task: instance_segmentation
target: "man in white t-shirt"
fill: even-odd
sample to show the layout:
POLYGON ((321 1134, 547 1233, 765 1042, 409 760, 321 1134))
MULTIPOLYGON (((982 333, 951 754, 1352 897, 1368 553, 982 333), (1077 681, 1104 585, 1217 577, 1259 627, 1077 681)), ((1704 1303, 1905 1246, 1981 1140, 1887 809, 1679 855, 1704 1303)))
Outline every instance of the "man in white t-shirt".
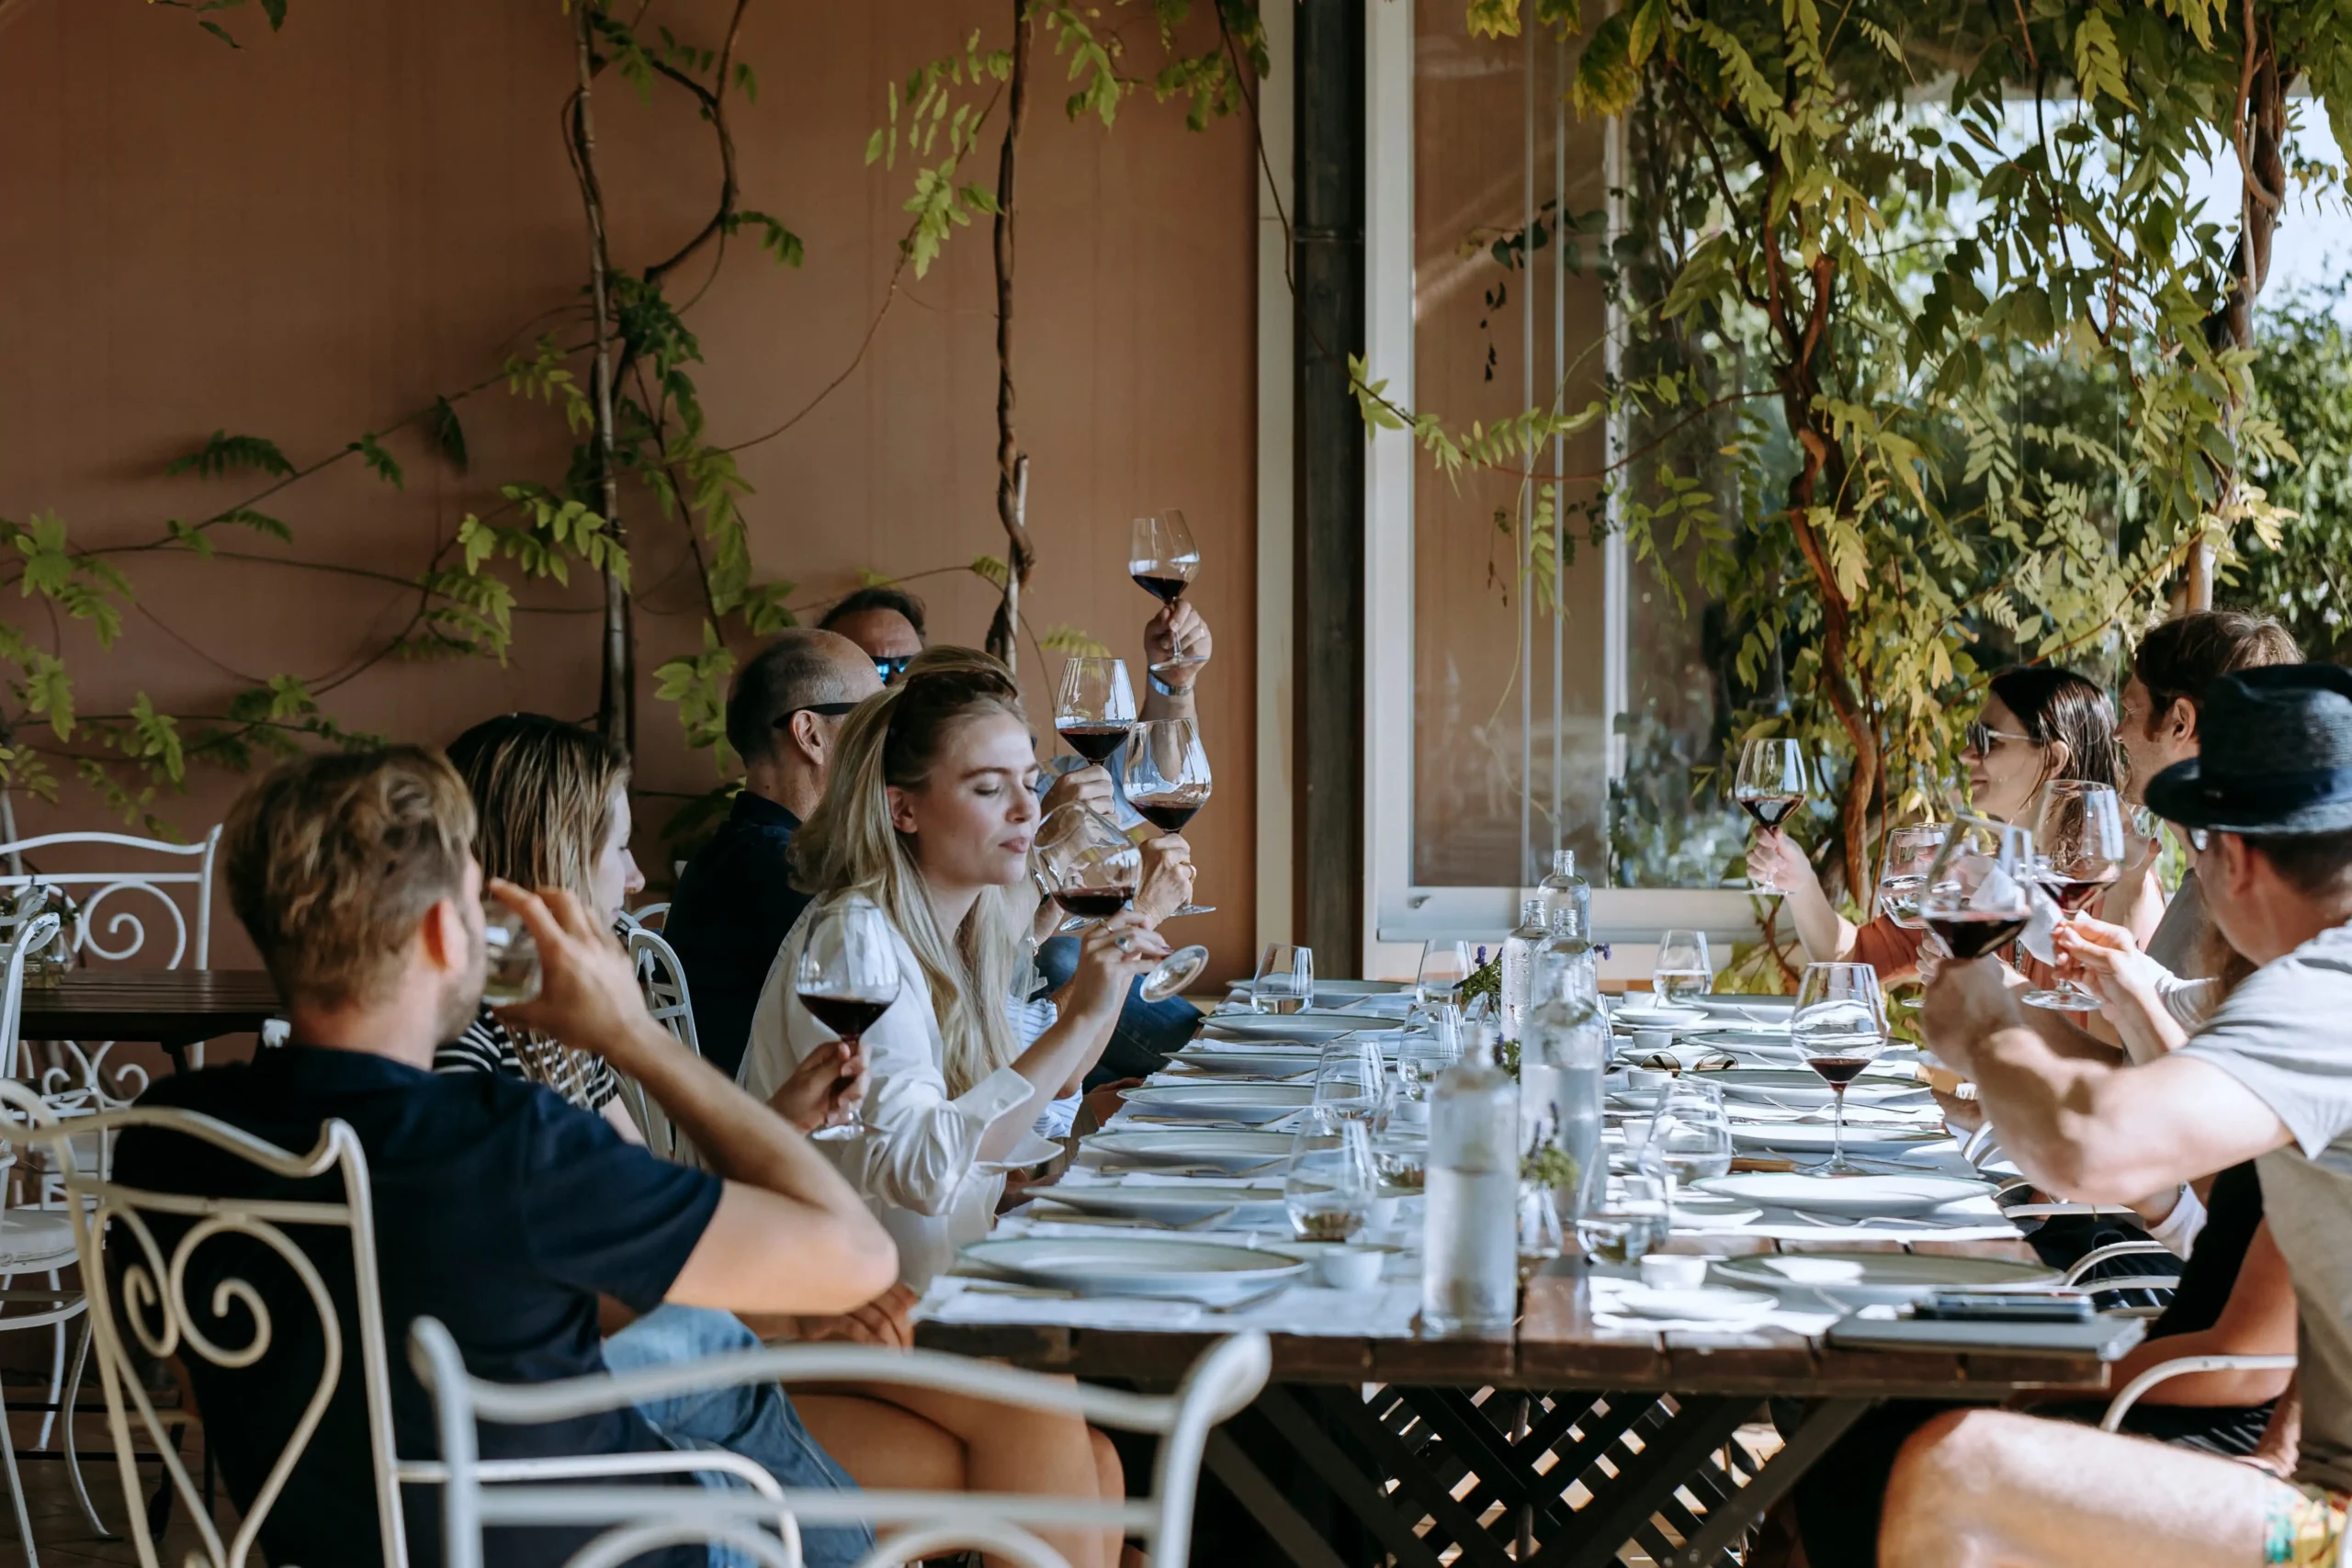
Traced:
POLYGON ((1879 1556, 1891 1568, 1994 1562, 2036 1568, 2254 1568, 2262 1564, 2338 1564, 2352 1481, 2352 670, 2307 663, 2251 670, 2216 680, 2204 695, 2201 754, 2148 781, 2149 807, 2186 832, 2210 917, 2236 951, 2259 965, 2182 1050, 2140 1066, 2059 1055, 2026 1021, 1995 964, 1948 962, 1928 997, 1922 1023, 1935 1054, 1973 1079, 2005 1148, 2035 1185, 2072 1199, 2112 1203, 2256 1158, 2268 1220, 2288 1262, 2299 1303, 2301 1447, 2292 1483, 2239 1462, 2007 1412, 1976 1410, 1943 1416, 1905 1445, 1888 1495, 1879 1556))

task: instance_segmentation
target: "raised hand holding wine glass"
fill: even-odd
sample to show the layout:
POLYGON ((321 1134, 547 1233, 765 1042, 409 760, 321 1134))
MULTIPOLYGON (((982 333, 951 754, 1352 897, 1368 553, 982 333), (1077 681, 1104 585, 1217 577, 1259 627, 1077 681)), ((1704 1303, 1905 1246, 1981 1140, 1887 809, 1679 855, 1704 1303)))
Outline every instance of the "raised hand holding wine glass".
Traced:
MULTIPOLYGON (((1129 805, 1154 825, 1169 834, 1179 833, 1211 796, 1214 781, 1195 718, 1181 717, 1141 721, 1131 731, 1125 763, 1124 789, 1129 805)), ((1188 901, 1170 912, 1170 917, 1211 913, 1215 908, 1188 901)))
MULTIPOLYGON (((2041 883, 2068 917, 2086 911, 2122 874, 2129 850, 2120 799, 2113 787, 2077 780, 2057 780, 2043 786, 2035 829, 2041 883)), ((2026 1004, 2057 1010, 2089 1011, 2102 1006, 2098 996, 2069 978, 2053 987, 2031 989, 2021 998, 2026 1004)))
MULTIPOLYGON (((1809 792, 1806 761, 1802 745, 1794 739, 1758 738, 1746 742, 1734 781, 1733 798, 1764 834, 1780 834, 1785 822, 1802 807, 1809 792)), ((1758 885, 1758 891, 1782 893, 1785 889, 1768 880, 1758 885)))
POLYGON ((2028 881, 2033 868, 2033 839, 2030 830, 1963 814, 1951 823, 1928 873, 1920 908, 1928 925, 1954 961, 1970 961, 1990 954, 2021 935, 2032 914, 2028 881))
MULTIPOLYGON (((1102 922, 1127 909, 1141 882, 1143 852, 1110 821, 1081 806, 1069 806, 1055 812, 1041 823, 1035 842, 1036 866, 1046 891, 1070 916, 1102 922)), ((1180 992, 1207 964, 1207 949, 1193 944, 1172 953, 1144 978, 1143 999, 1156 1003, 1180 992)), ((1127 951, 1136 937, 1125 931, 1116 939, 1123 951, 1127 951)))
POLYGON ((822 908, 795 968, 795 990, 801 1006, 837 1037, 836 1080, 845 1086, 854 1083, 861 1072, 860 1047, 863 1036, 897 1001, 902 976, 889 923, 881 908, 861 895, 850 894, 822 908))
POLYGON ((1809 964, 1802 976, 1791 1034, 1802 1057, 1832 1088, 1835 1108, 1832 1158, 1814 1172, 1822 1175, 1862 1174, 1861 1168, 1844 1158, 1842 1138, 1844 1097, 1849 1085, 1885 1047, 1888 1032, 1885 1010, 1875 971, 1867 964, 1842 961, 1809 964))
MULTIPOLYGON (((1200 556, 1181 511, 1171 510, 1136 517, 1131 524, 1130 573, 1136 583, 1167 605, 1174 605, 1199 574, 1200 556)), ((1164 673, 1206 661, 1181 641, 1150 665, 1154 673, 1164 673)))
POLYGON ((1066 660, 1057 689, 1055 712, 1056 730, 1069 746, 1091 762, 1103 763, 1126 739, 1136 720, 1136 702, 1124 660, 1104 656, 1079 655, 1066 660))

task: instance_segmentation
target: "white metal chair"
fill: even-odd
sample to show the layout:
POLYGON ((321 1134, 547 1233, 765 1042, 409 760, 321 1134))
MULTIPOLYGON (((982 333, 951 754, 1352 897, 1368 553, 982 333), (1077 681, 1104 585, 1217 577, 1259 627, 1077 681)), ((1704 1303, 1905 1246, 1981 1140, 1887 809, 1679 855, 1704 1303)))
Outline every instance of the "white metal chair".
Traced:
MULTIPOLYGON (((170 1110, 130 1108, 62 1126, 25 1086, 0 1080, 0 1101, 14 1137, 53 1144, 91 1130, 111 1136, 131 1126, 166 1130, 207 1143, 280 1179, 336 1182, 340 1197, 315 1200, 247 1199, 154 1192, 124 1188, 76 1168, 68 1183, 74 1246, 92 1308, 89 1314, 134 1543, 142 1568, 159 1565, 136 1469, 142 1435, 163 1465, 167 1486, 196 1523, 203 1550, 189 1558, 213 1568, 247 1568, 266 1519, 333 1399, 356 1337, 383 1562, 390 1568, 407 1563, 399 1485, 442 1480, 446 1469, 437 1462, 404 1462, 396 1456, 367 1166, 357 1137, 345 1122, 328 1122, 309 1154, 294 1155, 209 1116, 170 1110), (189 1258, 223 1236, 243 1236, 266 1247, 291 1269, 319 1316, 322 1351, 319 1381, 281 1450, 232 1537, 224 1543, 167 1430, 167 1412, 153 1404, 133 1348, 151 1359, 195 1357, 231 1370, 250 1366, 266 1357, 276 1334, 266 1303, 248 1280, 224 1280, 209 1301, 215 1326, 229 1303, 242 1306, 253 1331, 241 1345, 218 1342, 192 1311, 185 1293, 189 1258), (350 1247, 356 1321, 344 1323, 318 1265, 288 1227, 343 1232, 350 1247), (180 1229, 166 1252, 153 1223, 160 1217, 180 1229), (113 1280, 107 1276, 105 1242, 124 1257, 113 1280)), ((684 1450, 650 1455, 484 1461, 475 1468, 483 1483, 714 1470, 729 1472, 778 1499, 782 1490, 753 1462, 725 1452, 684 1450)))
POLYGON ((483 1486, 492 1468, 471 1458, 477 1422, 539 1424, 715 1386, 771 1381, 888 1382, 940 1389, 1002 1403, 1076 1414, 1097 1425, 1160 1435, 1150 1498, 1112 1501, 1015 1495, 790 1489, 781 1500, 802 1525, 861 1521, 904 1528, 864 1558, 858 1568, 878 1568, 958 1548, 999 1553, 1030 1568, 1069 1568, 1066 1561, 1032 1532, 1038 1528, 1114 1530, 1140 1540, 1157 1568, 1186 1568, 1200 1462, 1210 1429, 1248 1404, 1262 1388, 1272 1364, 1267 1338, 1255 1331, 1223 1340, 1200 1357, 1172 1396, 1150 1396, 1093 1387, 951 1354, 841 1345, 777 1346, 675 1366, 519 1387, 483 1382, 466 1372, 454 1342, 438 1322, 420 1318, 411 1336, 411 1362, 435 1404, 444 1462, 434 1478, 446 1480, 443 1505, 446 1568, 481 1568, 481 1531, 494 1526, 563 1524, 612 1527, 571 1559, 566 1568, 605 1568, 654 1547, 690 1541, 725 1541, 769 1568, 799 1568, 796 1536, 768 1537, 756 1527, 775 1516, 775 1499, 710 1489, 483 1486))
MULTIPOLYGON (((63 1412, 64 1454, 71 1483, 95 1531, 103 1537, 107 1532, 88 1495, 80 1467, 72 1412, 78 1394, 88 1342, 87 1328, 77 1341, 70 1379, 65 1375, 65 1324, 86 1314, 85 1292, 62 1286, 59 1270, 77 1261, 71 1218, 64 1212, 24 1207, 9 1201, 20 1176, 29 1174, 20 1161, 11 1117, 0 1124, 0 1334, 47 1328, 53 1337, 50 1391, 38 1444, 45 1448, 63 1412), (13 1290, 16 1276, 28 1272, 46 1276, 48 1289, 13 1290)), ((59 935, 58 916, 44 912, 19 924, 6 949, 5 978, 0 979, 0 1040, 15 1040, 21 1013, 21 991, 27 957, 59 935)), ((0 1453, 28 1568, 38 1568, 37 1552, 6 1412, 0 1407, 0 1453)), ((57 1121, 49 1105, 27 1088, 11 1083, 17 1103, 35 1108, 25 1114, 52 1125, 57 1121)))
POLYGON ((2132 1380, 2111 1401, 2099 1425, 2102 1431, 2116 1432, 2130 1410, 2152 1389, 2165 1381, 2184 1375, 2220 1371, 2293 1370, 2297 1365, 2297 1357, 2290 1355, 2211 1355, 2181 1357, 2160 1363, 2132 1380))
POLYGON ((634 910, 626 911, 623 918, 635 925, 657 931, 663 930, 666 925, 666 915, 672 904, 668 901, 661 901, 642 906, 634 910))
MULTIPOLYGON (((690 1050, 700 1055, 687 980, 678 955, 657 931, 635 924, 626 927, 626 942, 650 1014, 690 1050)), ((637 1121, 650 1148, 671 1159, 692 1164, 697 1158, 690 1142, 681 1137, 659 1107, 634 1080, 625 1080, 637 1121)))

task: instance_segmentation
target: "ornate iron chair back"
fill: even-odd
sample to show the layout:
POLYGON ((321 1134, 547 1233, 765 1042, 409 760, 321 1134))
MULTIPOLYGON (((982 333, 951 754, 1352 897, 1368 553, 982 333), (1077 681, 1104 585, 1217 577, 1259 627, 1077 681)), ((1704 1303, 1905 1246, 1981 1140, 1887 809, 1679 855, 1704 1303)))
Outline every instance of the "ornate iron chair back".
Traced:
POLYGON ((142 1568, 158 1568, 136 1470, 141 1457, 160 1458, 168 1482, 202 1540, 201 1560, 211 1568, 242 1568, 255 1561, 258 1534, 331 1404, 350 1355, 358 1358, 384 1562, 391 1568, 406 1563, 368 1173, 356 1135, 340 1120, 324 1124, 318 1145, 306 1155, 291 1154, 216 1119, 189 1111, 139 1108, 97 1113, 62 1124, 25 1085, 0 1079, 0 1104, 10 1137, 54 1145, 90 1133, 111 1138, 130 1127, 170 1131, 217 1148, 270 1176, 290 1180, 334 1179, 342 1191, 336 1200, 243 1199, 146 1191, 96 1178, 60 1152, 94 1343, 134 1543, 142 1568), (182 1463, 146 1384, 141 1359, 195 1358, 229 1370, 251 1367, 267 1354, 278 1331, 269 1307, 248 1279, 219 1281, 207 1306, 216 1326, 235 1306, 251 1326, 251 1337, 239 1346, 216 1342, 186 1297, 189 1261, 205 1246, 232 1235, 256 1243, 289 1269, 318 1314, 322 1355, 319 1382, 232 1536, 223 1542, 198 1488, 182 1463), (287 1226, 345 1231, 350 1247, 356 1307, 347 1325, 317 1264, 287 1226), (179 1232, 165 1247, 153 1222, 160 1217, 179 1232), (106 1267, 109 1226, 118 1269, 106 1267), (133 1439, 141 1435, 150 1452, 142 1455, 133 1439))
MULTIPOLYGON (((626 942, 648 1010, 653 1018, 691 1051, 700 1055, 687 980, 677 954, 656 930, 632 924, 626 929, 626 942)), ((628 1082, 635 1114, 650 1147, 672 1159, 693 1164, 695 1153, 637 1083, 628 1082)))
POLYGON ((780 1540, 757 1529, 784 1506, 799 1525, 864 1520, 897 1528, 858 1567, 877 1568, 957 1550, 982 1550, 1031 1568, 1069 1568, 1034 1529, 1104 1529, 1139 1539, 1156 1568, 1186 1568, 1199 1470, 1209 1431, 1256 1398, 1272 1367, 1268 1339, 1254 1330, 1220 1341, 1201 1355, 1172 1396, 1151 1396, 1089 1385, 949 1354, 843 1345, 787 1345, 605 1376, 520 1386, 484 1382, 467 1372, 453 1339, 436 1320, 420 1317, 411 1327, 409 1359, 434 1403, 443 1457, 445 1568, 482 1568, 482 1532, 492 1526, 558 1523, 610 1527, 569 1560, 566 1568, 611 1568, 657 1546, 723 1540, 766 1568, 800 1568, 793 1529, 780 1540), (776 1495, 679 1488, 486 1485, 515 1469, 476 1458, 477 1424, 540 1424, 712 1387, 765 1381, 894 1383, 938 1389, 1022 1406, 1078 1414, 1093 1424, 1159 1435, 1150 1498, 1111 1501, 1028 1495, 786 1489, 776 1495))
POLYGON ((118 895, 144 894, 169 914, 172 946, 160 967, 208 966, 215 862, 220 829, 215 825, 198 843, 183 844, 108 832, 59 832, 0 843, 0 852, 13 868, 33 851, 76 846, 105 846, 163 858, 163 864, 153 869, 95 871, 35 869, 0 874, 0 892, 40 884, 61 889, 74 903, 66 931, 71 950, 83 961, 121 962, 147 955, 148 926, 140 914, 128 908, 107 908, 118 895), (184 908, 170 889, 191 888, 191 908, 184 908))

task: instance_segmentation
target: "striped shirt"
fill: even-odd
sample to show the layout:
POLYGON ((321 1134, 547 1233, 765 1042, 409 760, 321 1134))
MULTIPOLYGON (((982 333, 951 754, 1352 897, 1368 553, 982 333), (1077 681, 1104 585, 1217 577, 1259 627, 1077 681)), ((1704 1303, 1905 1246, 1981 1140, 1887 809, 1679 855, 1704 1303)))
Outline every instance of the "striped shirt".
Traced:
POLYGON ((618 1081, 611 1067, 599 1057, 533 1033, 515 1034, 484 1004, 466 1029, 454 1040, 436 1047, 433 1070, 441 1074, 483 1072, 522 1078, 548 1088, 570 1104, 598 1113, 619 1094, 618 1081))

